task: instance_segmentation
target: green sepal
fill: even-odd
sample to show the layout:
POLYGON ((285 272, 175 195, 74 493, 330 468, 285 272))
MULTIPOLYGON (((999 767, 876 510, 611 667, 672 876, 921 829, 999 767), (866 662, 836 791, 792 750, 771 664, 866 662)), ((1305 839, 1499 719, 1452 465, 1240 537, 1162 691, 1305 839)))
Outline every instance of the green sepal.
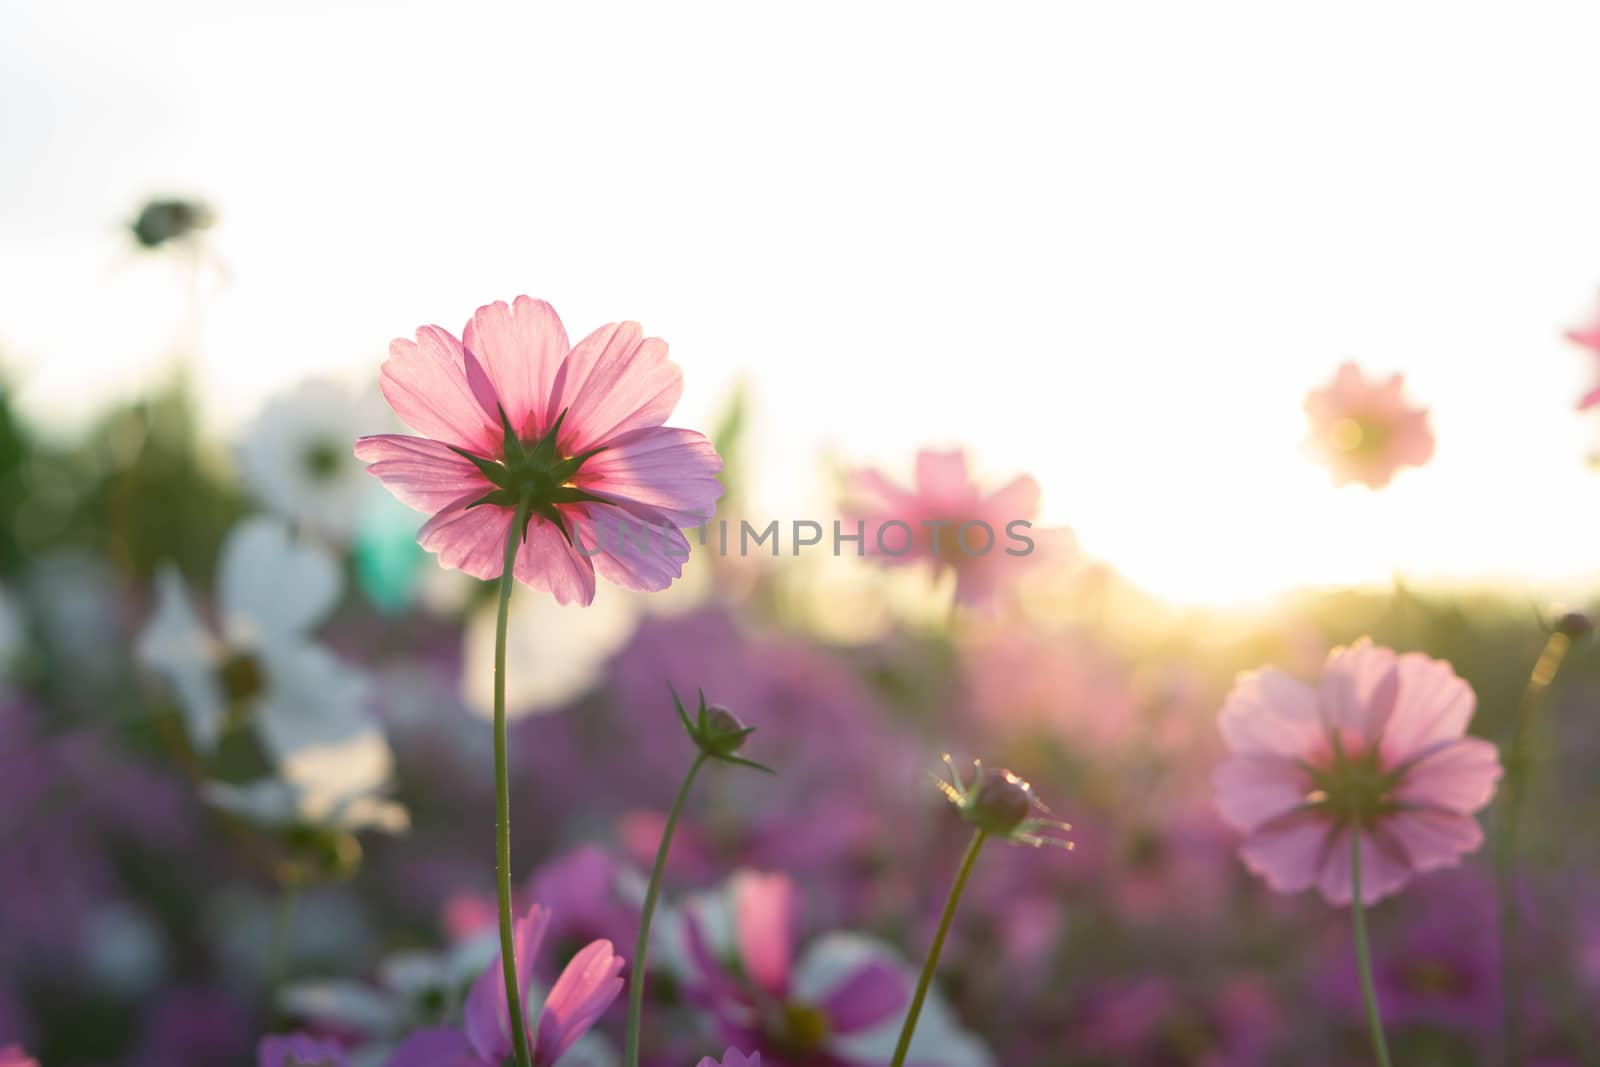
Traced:
POLYGON ((508 488, 510 480, 510 470, 501 463, 486 458, 456 446, 449 445, 450 450, 472 463, 491 483, 501 488, 508 488))

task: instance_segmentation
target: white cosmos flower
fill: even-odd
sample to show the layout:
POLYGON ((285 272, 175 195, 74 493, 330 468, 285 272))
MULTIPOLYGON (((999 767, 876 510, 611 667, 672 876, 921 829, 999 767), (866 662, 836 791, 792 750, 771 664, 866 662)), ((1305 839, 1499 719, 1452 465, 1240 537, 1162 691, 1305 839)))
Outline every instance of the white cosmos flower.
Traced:
POLYGON ((497 935, 489 929, 442 952, 408 950, 390 955, 378 964, 375 985, 343 978, 314 978, 293 982, 279 994, 278 1005, 285 1014, 302 1023, 357 1033, 365 1039, 361 1052, 351 1059, 353 1067, 384 1064, 394 1046, 412 1030, 455 1018, 473 980, 492 963, 499 951, 497 935))
POLYGON ((242 784, 213 781, 202 787, 206 800, 218 808, 272 829, 305 825, 323 826, 351 833, 369 830, 397 834, 409 829, 409 813, 404 806, 384 795, 393 770, 392 754, 382 732, 372 727, 346 739, 305 745, 279 762, 280 778, 265 778, 242 784))
POLYGON ((214 630, 199 615, 177 570, 169 565, 156 576, 156 607, 138 640, 136 654, 141 664, 164 675, 176 692, 192 744, 204 754, 215 750, 229 708, 246 711, 272 761, 280 764, 304 748, 357 736, 372 726, 366 712, 367 684, 363 675, 345 665, 307 635, 330 614, 341 592, 341 575, 330 554, 316 546, 294 541, 282 521, 251 517, 232 529, 223 547, 217 577, 218 628, 214 630))
POLYGON ((257 499, 273 511, 312 528, 340 544, 348 541, 354 532, 364 504, 378 486, 352 452, 354 438, 390 421, 386 408, 375 389, 356 393, 330 380, 310 379, 269 399, 241 437, 236 451, 242 479, 257 499))

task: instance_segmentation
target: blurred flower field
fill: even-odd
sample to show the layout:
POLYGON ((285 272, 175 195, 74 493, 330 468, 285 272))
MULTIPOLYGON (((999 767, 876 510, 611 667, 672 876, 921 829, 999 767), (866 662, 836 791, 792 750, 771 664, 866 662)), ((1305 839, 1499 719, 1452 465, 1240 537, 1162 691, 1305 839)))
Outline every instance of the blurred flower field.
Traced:
MULTIPOLYGON (((494 661, 501 551, 519 552, 506 624, 511 899, 533 1062, 549 1067, 624 1063, 628 991, 651 871, 685 773, 698 768, 662 866, 642 993, 641 1063, 887 1066, 963 855, 975 858, 905 1061, 925 1067, 1340 1067, 1375 1062, 1351 921, 1350 847, 1362 858, 1373 991, 1396 1065, 1600 1064, 1600 665, 1587 638, 1587 605, 1408 588, 1299 594, 1252 613, 1171 608, 1075 547, 1069 531, 1029 527, 1048 484, 972 481, 984 441, 906 442, 910 480, 852 466, 839 472, 836 520, 863 522, 863 559, 817 560, 788 552, 723 553, 693 535, 701 505, 738 526, 758 467, 741 440, 748 413, 733 382, 717 425, 667 432, 666 384, 620 416, 607 408, 644 370, 669 377, 666 347, 614 330, 585 385, 536 302, 482 308, 470 329, 396 341, 381 395, 314 380, 270 400, 233 441, 203 438, 182 372, 161 392, 103 413, 83 437, 64 440, 0 407, 0 1049, 0 1064, 153 1066, 501 1064, 515 1055, 497 953, 494 661), (623 552, 557 572, 582 524, 623 499, 647 522, 662 520, 690 558, 634 565, 623 552), (1032 531, 1028 559, 939 547, 884 552, 884 526, 978 518, 1032 531), (397 404, 389 381, 423 358, 463 390, 438 425, 479 446, 437 445, 420 470, 417 405, 444 405, 438 382, 397 404), (673 433, 674 466, 622 461, 647 432, 673 433), (454 508, 487 535, 439 534, 427 514, 454 508), (1313 855, 1267 842, 1303 820, 1313 855), (570 437, 584 417, 597 452, 570 437)), ((1423 412, 1351 364, 1307 401, 1312 443, 1352 492, 1378 491, 1434 448, 1423 412)), ((140 219, 139 242, 160 245, 175 216, 171 210, 140 219)))

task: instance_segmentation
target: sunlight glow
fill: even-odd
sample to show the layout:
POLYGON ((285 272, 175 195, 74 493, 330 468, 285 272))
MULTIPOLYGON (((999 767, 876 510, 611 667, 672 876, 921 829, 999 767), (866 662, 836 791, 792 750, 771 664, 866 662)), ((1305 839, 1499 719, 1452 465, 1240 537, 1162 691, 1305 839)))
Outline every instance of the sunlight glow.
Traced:
POLYGON ((1595 9, 1576 3, 1529 12, 1514 28, 1483 11, 1357 4, 1292 25, 1277 5, 1165 6, 1159 35, 1136 9, 1019 7, 984 21, 852 7, 848 34, 823 9, 781 28, 735 5, 629 18, 478 3, 435 25, 407 6, 292 4, 259 20, 186 0, 166 0, 158 15, 120 5, 37 5, 0 11, 0 59, 16 122, 2 146, 0 356, 34 417, 63 429, 165 377, 186 354, 211 428, 230 433, 271 393, 310 373, 366 381, 389 338, 431 321, 457 329, 478 303, 527 291, 555 301, 574 335, 623 316, 670 340, 689 382, 680 421, 704 424, 740 373, 753 380, 752 506, 788 520, 824 508, 819 457, 904 467, 919 447, 962 444, 994 479, 1029 470, 1044 484, 1047 521, 1074 526, 1086 550, 1149 590, 1186 603, 1242 603, 1300 586, 1390 581, 1510 582, 1574 594, 1600 581, 1600 486, 1585 464, 1597 423, 1572 411, 1593 368, 1560 339, 1600 286, 1600 143, 1593 138, 1595 9), (1410 393, 1433 410, 1438 456, 1380 493, 1335 488, 1302 453, 1304 395, 1345 359, 1406 376, 1410 393), (214 264, 197 275, 178 263, 135 262, 117 229, 146 194, 192 190, 218 206, 214 264), (892 43, 900 67, 889 85, 875 56, 892 43), (1258 50, 1252 24, 1281 35, 1285 48, 1258 50), (1423 86, 1411 57, 1421 47, 1437 62, 1423 86))

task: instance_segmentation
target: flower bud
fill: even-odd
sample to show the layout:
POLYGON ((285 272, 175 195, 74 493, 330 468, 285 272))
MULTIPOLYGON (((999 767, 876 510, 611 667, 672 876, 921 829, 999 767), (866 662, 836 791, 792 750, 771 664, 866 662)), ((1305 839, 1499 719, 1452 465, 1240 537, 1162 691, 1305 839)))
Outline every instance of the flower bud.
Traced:
POLYGON ((1556 631, 1566 635, 1569 639, 1578 640, 1590 634, 1594 628, 1592 619, 1586 614, 1578 612, 1568 612, 1559 619, 1556 625, 1556 631))
POLYGON ((175 240, 180 240, 210 226, 215 218, 209 206, 198 202, 175 199, 149 201, 142 209, 138 217, 131 225, 132 234, 142 247, 154 249, 175 240))
POLYGON ((964 819, 978 828, 980 833, 1035 847, 1050 845, 1070 850, 1073 843, 1057 835, 1071 830, 1070 824, 1053 819, 1046 807, 1035 795, 1029 783, 1009 770, 985 768, 981 761, 974 761, 975 774, 969 783, 964 781, 947 754, 943 759, 949 770, 950 781, 935 779, 936 785, 964 819))
POLYGON ((711 705, 706 709, 704 735, 706 742, 721 754, 731 754, 743 746, 745 740, 750 732, 736 715, 725 707, 718 705, 711 705))
POLYGON ((965 812, 967 819, 989 833, 1004 836, 1017 829, 1032 813, 1034 805, 1029 784, 1008 770, 984 768, 972 792, 965 812))
POLYGON ((769 768, 736 755, 754 729, 745 725, 740 718, 727 708, 720 705, 707 705, 703 691, 699 693, 699 705, 692 717, 684 707, 675 690, 673 696, 675 708, 686 733, 704 757, 748 766, 772 773, 769 768))

